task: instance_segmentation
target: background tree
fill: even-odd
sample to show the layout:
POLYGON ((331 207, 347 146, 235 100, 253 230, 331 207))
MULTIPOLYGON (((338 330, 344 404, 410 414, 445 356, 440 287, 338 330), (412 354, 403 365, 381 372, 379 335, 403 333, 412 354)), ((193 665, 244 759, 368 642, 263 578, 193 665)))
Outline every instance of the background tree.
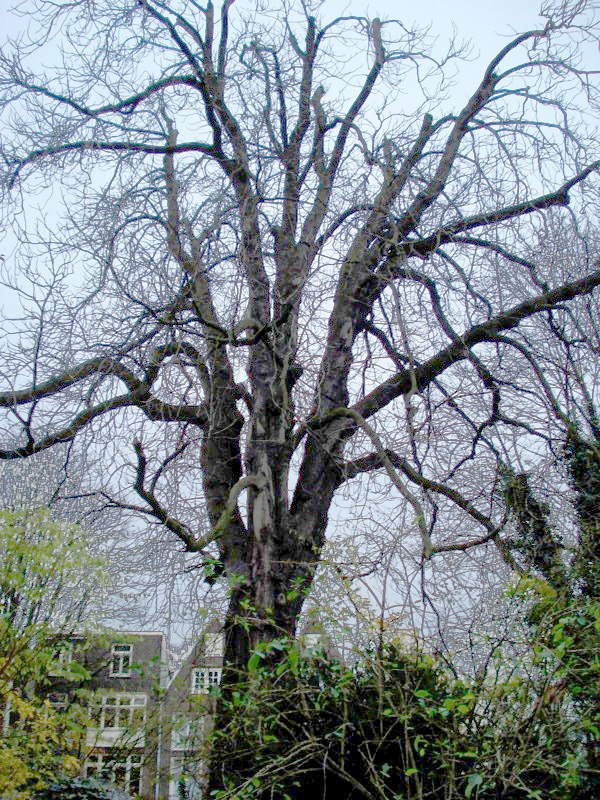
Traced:
POLYGON ((593 8, 585 3, 547 5, 540 29, 520 34, 489 62, 458 109, 444 108, 445 72, 459 51, 437 55, 422 32, 395 21, 350 17, 324 22, 303 6, 260 10, 227 0, 220 9, 191 2, 80 2, 33 5, 30 32, 2 51, 1 68, 5 204, 15 243, 5 265, 25 312, 6 323, 2 350, 6 442, 1 459, 27 456, 64 442, 103 456, 108 467, 98 497, 159 522, 205 565, 209 581, 224 575, 229 583, 226 660, 243 668, 256 644, 292 632, 322 553, 331 509, 345 495, 353 512, 386 493, 379 514, 395 519, 388 532, 398 550, 429 559, 454 552, 453 577, 440 589, 450 595, 452 579, 470 585, 474 567, 490 559, 488 544, 507 563, 513 559, 501 536, 506 516, 496 468, 527 450, 537 461, 550 460, 557 429, 583 393, 573 376, 575 339, 578 357, 598 346, 594 292, 600 281, 586 215, 597 201, 598 139, 588 120, 597 103, 597 75, 584 64, 598 38, 593 8), (567 264, 560 245, 569 237, 574 244, 567 264))
MULTIPOLYGON (((80 524, 90 554, 102 558, 112 590, 109 595, 91 598, 93 608, 100 611, 107 625, 131 630, 162 629, 169 635, 175 649, 183 636, 197 636, 205 624, 197 609, 205 604, 202 589, 194 579, 195 570, 185 574, 189 564, 175 543, 156 536, 156 531, 132 518, 132 512, 116 508, 106 508, 106 503, 96 498, 93 483, 99 479, 99 455, 91 451, 80 453, 67 443, 43 451, 32 457, 0 461, 0 507, 10 511, 48 510, 54 523, 80 524)), ((217 613, 217 599, 212 597, 212 614, 217 613)))
POLYGON ((69 646, 68 638, 81 624, 89 595, 97 592, 101 585, 100 562, 89 555, 81 528, 54 521, 47 510, 33 512, 0 512, 0 707, 2 711, 2 726, 0 734, 0 789, 2 796, 14 800, 25 800, 60 776, 78 773, 80 765, 78 757, 87 722, 87 714, 75 695, 90 675, 81 665, 61 658, 61 652, 69 646), (51 703, 52 688, 62 674, 71 688, 71 703, 59 717, 51 703))

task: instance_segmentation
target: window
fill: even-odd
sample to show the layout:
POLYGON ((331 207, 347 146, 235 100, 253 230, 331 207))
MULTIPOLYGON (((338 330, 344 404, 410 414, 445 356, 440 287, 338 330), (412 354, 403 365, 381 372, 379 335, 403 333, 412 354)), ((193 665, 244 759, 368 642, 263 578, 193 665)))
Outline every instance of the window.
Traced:
POLYGON ((303 636, 305 641, 307 649, 313 650, 319 648, 321 644, 321 635, 318 633, 308 633, 303 636))
POLYGON ((2 736, 8 736, 9 730, 18 723, 19 715, 17 711, 13 710, 12 705, 12 686, 12 681, 9 681, 8 686, 9 690, 6 695, 4 708, 2 710, 2 736))
POLYGON ((201 744, 205 741, 205 718, 201 716, 190 717, 185 715, 176 715, 172 721, 171 748, 174 750, 191 750, 199 748, 201 744))
POLYGON ((182 797, 189 798, 189 800, 200 800, 206 796, 207 772, 205 765, 201 762, 197 763, 187 763, 186 759, 179 757, 172 757, 170 761, 170 777, 168 795, 168 800, 178 800, 182 797))
POLYGON ((48 698, 51 708, 57 713, 61 713, 67 710, 69 703, 69 699, 67 693, 49 693, 48 698))
POLYGON ((84 765, 84 777, 88 778, 92 777, 100 780, 109 781, 125 791, 137 794, 141 793, 143 758, 141 754, 127 754, 116 752, 111 754, 93 753, 89 756, 84 765))
POLYGON ((74 647, 73 642, 65 640, 56 645, 53 656, 54 664, 50 667, 49 674, 54 677, 60 676, 64 674, 64 670, 72 663, 74 647))
POLYGON ((208 692, 210 686, 219 685, 221 680, 222 669, 218 668, 200 668, 192 670, 191 691, 196 694, 208 692))
POLYGON ((95 702, 91 705, 89 713, 92 726, 101 729, 126 729, 132 732, 143 728, 146 718, 146 706, 147 698, 145 694, 136 694, 123 693, 97 697, 95 702))
POLYGON ((45 708, 43 716, 44 720, 48 722, 49 716, 49 708, 56 714, 61 714, 67 711, 69 704, 69 696, 65 693, 53 693, 48 694, 46 698, 50 706, 45 708))
POLYGON ((111 654, 110 675, 114 677, 128 677, 131 675, 132 655, 132 644, 113 644, 111 654))
POLYGON ((72 641, 63 641, 57 646, 55 658, 58 663, 63 667, 66 667, 71 664, 73 657, 73 652, 74 646, 72 641))
POLYGON ((1 722, 0 726, 1 736, 8 736, 11 728, 27 729, 30 721, 27 715, 21 715, 19 708, 18 698, 20 697, 20 692, 13 689, 13 680, 8 680, 4 685, 4 706, 0 710, 0 718, 1 722))

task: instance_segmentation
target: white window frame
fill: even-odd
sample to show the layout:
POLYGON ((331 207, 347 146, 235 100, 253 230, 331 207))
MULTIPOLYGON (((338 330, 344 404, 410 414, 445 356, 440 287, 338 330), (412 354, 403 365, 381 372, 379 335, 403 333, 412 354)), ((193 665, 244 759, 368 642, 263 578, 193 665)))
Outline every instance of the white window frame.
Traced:
POLYGON ((184 751, 197 750, 205 740, 206 732, 206 720, 205 716, 196 714, 192 716, 188 714, 177 714, 172 718, 171 743, 171 750, 176 751, 184 751))
POLYGON ((191 800, 202 800, 206 795, 207 773, 206 765, 202 761, 196 763, 190 764, 185 757, 177 756, 170 758, 170 769, 168 793, 168 800, 178 800, 181 796, 179 785, 183 784, 186 795, 191 800))
POLYGON ((111 659, 109 672, 111 677, 131 677, 133 650, 133 645, 129 644, 113 643, 111 650, 111 659))
POLYGON ((222 676, 222 668, 210 667, 194 668, 191 673, 191 694, 207 694, 211 686, 220 684, 222 676))
POLYGON ((56 662, 63 667, 69 666, 72 662, 73 658, 74 646, 73 642, 68 640, 60 643, 57 648, 56 653, 56 662))
POLYGON ((142 693, 114 693, 97 696, 89 709, 89 716, 92 723, 91 727, 103 730, 126 730, 133 727, 134 717, 134 711, 142 710, 139 726, 145 726, 147 717, 147 695, 142 693))
POLYGON ((84 764, 83 778, 93 777, 103 780, 107 780, 111 783, 119 786, 126 791, 141 794, 143 774, 143 753, 132 753, 121 758, 116 758, 110 753, 90 753, 84 764), (124 782, 117 781, 117 770, 120 766, 124 768, 124 782), (137 769, 139 777, 137 783, 132 783, 132 772, 137 769))

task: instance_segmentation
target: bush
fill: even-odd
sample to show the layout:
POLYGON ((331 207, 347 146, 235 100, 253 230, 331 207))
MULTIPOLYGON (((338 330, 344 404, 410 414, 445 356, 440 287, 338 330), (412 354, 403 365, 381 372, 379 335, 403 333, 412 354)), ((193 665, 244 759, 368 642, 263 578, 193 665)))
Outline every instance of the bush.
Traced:
POLYGON ((60 775, 71 776, 79 772, 79 748, 88 718, 74 696, 90 674, 79 664, 61 665, 58 658, 60 650, 82 618, 90 590, 96 584, 100 574, 100 564, 87 550, 84 533, 78 526, 54 520, 48 509, 18 511, 0 511, 0 711, 5 735, 0 737, 0 796, 5 800, 30 800, 32 793, 45 787, 60 775), (56 714, 48 698, 56 687, 58 674, 68 689, 69 703, 65 713, 56 714))
POLYGON ((218 800, 328 798, 373 798, 391 800, 477 798, 481 800, 538 800, 592 797, 586 785, 589 776, 581 740, 581 721, 569 711, 563 694, 558 699, 546 691, 554 684, 538 669, 536 681, 498 663, 491 667, 486 678, 478 682, 457 679, 441 662, 423 653, 405 651, 391 644, 380 653, 368 653, 360 665, 350 670, 318 653, 305 659, 292 643, 277 642, 284 658, 274 668, 267 648, 254 655, 248 684, 221 688, 221 710, 214 734, 212 796, 218 800))

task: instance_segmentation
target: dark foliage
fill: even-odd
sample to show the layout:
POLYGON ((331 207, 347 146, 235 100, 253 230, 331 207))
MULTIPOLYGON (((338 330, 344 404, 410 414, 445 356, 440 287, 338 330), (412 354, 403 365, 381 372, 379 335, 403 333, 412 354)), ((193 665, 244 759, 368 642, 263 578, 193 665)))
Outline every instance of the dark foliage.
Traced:
POLYGON ((69 781, 64 781, 53 785, 35 795, 35 800, 131 800, 131 796, 115 786, 93 779, 82 780, 77 777, 69 781))
POLYGON ((319 654, 305 661, 291 648, 276 670, 257 668, 250 686, 224 689, 222 722, 215 734, 214 764, 217 781, 213 797, 262 800, 274 797, 290 800, 313 797, 325 800, 372 798, 391 800, 477 798, 481 800, 519 800, 549 798, 580 800, 587 797, 583 776, 573 776, 579 746, 573 726, 566 720, 558 702, 526 679, 483 686, 455 679, 439 661, 422 653, 409 653, 389 645, 381 654, 371 654, 361 668, 349 670, 319 654))

